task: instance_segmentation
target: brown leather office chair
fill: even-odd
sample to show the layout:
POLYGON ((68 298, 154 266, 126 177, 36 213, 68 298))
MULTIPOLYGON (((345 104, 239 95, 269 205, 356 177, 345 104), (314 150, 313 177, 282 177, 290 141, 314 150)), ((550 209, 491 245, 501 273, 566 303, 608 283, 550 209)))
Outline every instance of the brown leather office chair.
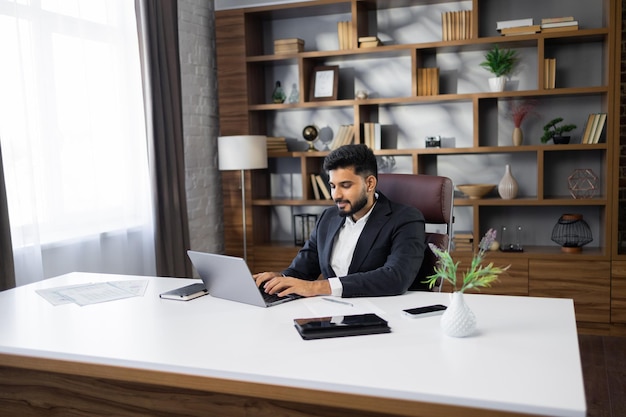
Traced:
MULTIPOLYGON (((445 233, 426 232, 426 243, 432 243, 445 250, 449 251, 451 247, 453 218, 454 188, 451 178, 429 175, 397 174, 379 174, 377 189, 392 201, 415 207, 421 211, 425 218, 427 225, 438 225, 445 226, 445 233)), ((427 247, 422 266, 418 275, 410 290, 428 290, 427 286, 422 283, 428 276, 433 274, 437 259, 433 252, 427 247)), ((442 285, 436 285, 435 290, 440 291, 442 285)))

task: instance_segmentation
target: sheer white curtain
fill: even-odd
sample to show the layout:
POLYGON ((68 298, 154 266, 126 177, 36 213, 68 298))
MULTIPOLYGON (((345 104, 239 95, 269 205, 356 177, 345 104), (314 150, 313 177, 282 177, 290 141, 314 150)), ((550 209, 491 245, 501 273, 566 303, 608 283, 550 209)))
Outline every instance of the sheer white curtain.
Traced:
POLYGON ((153 225, 142 87, 134 2, 129 0, 0 0, 0 134, 15 263, 17 286, 73 271, 82 271, 148 275, 155 274, 153 225))

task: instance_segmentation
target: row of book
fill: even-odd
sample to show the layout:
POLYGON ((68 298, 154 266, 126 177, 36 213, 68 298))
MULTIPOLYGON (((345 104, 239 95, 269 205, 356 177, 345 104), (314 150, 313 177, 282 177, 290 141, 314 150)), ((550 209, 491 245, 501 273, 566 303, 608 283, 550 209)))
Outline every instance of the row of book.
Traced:
POLYGON ((442 13, 442 39, 445 41, 460 40, 472 39, 472 10, 460 10, 458 11, 451 11, 442 13))
POLYGON ((583 144, 596 144, 598 143, 606 122, 607 113, 593 113, 588 116, 581 142, 583 144))
POLYGON ((280 39, 274 40, 274 54, 285 54, 298 53, 304 51, 304 40, 297 38, 291 38, 287 39, 280 39))
POLYGON ((359 40, 359 48, 372 48, 381 45, 381 43, 380 39, 376 36, 368 36, 364 37, 359 37, 358 42, 359 40))
POLYGON ((350 125, 341 125, 337 133, 329 145, 328 145, 330 150, 336 149, 344 145, 350 144, 353 142, 355 134, 354 127, 351 123, 350 125))
POLYGON ((473 252, 473 232, 454 232, 452 240, 452 244, 453 250, 458 251, 468 251, 473 252))
POLYGON ((363 123, 364 139, 364 144, 368 146, 371 150, 379 150, 382 148, 381 127, 380 123, 368 122, 363 123))
POLYGON ((316 200, 324 199, 329 200, 331 199, 331 195, 328 186, 324 181, 321 175, 315 174, 310 174, 310 178, 312 186, 314 196, 316 200))
POLYGON ((352 21, 339 21, 337 24, 339 49, 351 49, 352 47, 350 39, 351 39, 351 33, 352 21))
POLYGON ((572 16, 565 16, 561 17, 545 18, 541 19, 541 24, 535 24, 533 18, 526 18, 502 21, 497 21, 496 28, 501 35, 506 36, 533 34, 541 32, 546 33, 577 30, 579 29, 578 21, 572 16))
POLYGON ((435 67, 436 68, 417 68, 417 95, 422 96, 439 95, 439 68, 435 67))
POLYGON ((544 89, 552 89, 556 88, 556 58, 545 58, 544 61, 544 89))
POLYGON ((270 152, 275 152, 288 151, 288 147, 287 145, 286 138, 284 137, 267 137, 266 139, 266 143, 267 151, 270 152))

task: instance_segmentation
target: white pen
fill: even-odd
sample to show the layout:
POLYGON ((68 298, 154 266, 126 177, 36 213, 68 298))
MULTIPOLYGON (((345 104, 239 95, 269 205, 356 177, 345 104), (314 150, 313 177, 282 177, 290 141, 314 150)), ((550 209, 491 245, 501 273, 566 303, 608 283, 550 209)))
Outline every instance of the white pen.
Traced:
POLYGON ((324 300, 336 303, 347 305, 353 307, 353 304, 345 301, 335 300, 337 299, 323 297, 324 300))

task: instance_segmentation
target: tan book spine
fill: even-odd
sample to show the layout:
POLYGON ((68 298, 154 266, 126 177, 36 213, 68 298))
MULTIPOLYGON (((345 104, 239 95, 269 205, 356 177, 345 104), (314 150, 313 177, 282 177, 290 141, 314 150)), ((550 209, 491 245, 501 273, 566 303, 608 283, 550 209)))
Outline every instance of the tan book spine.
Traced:
POLYGON ((565 32, 568 31, 574 31, 579 29, 578 24, 574 26, 557 27, 551 28, 543 28, 542 31, 544 33, 565 32))
POLYGON ((433 69, 433 75, 432 80, 433 84, 432 93, 434 95, 439 95, 439 79, 440 71, 438 67, 434 68, 433 69))
POLYGON ((592 141, 593 145, 599 143, 599 140, 601 136, 606 121, 607 115, 606 113, 600 113, 598 116, 598 125, 595 132, 594 131, 594 136, 592 141))
POLYGON ((594 116, 591 129, 589 135, 588 144, 593 144, 593 141, 598 124, 600 118, 598 113, 594 113, 594 116))
POLYGON ((323 195, 325 199, 329 200, 331 199, 331 195, 328 189, 321 176, 316 174, 315 178, 323 195))
POLYGON ((591 129, 593 122, 594 114, 590 114, 588 117, 585 127, 582 139, 581 138, 581 143, 584 144, 588 144, 589 142, 589 138, 591 129))
POLYGON ((319 190, 315 174, 310 174, 310 178, 313 190, 313 193, 316 200, 320 200, 320 190, 319 190))
POLYGON ((337 24, 338 40, 338 49, 345 49, 344 30, 343 31, 344 22, 340 20, 337 24))
POLYGON ((347 134, 345 135, 345 139, 342 145, 345 145, 353 143, 354 135, 355 137, 354 126, 352 125, 347 125, 347 134))

